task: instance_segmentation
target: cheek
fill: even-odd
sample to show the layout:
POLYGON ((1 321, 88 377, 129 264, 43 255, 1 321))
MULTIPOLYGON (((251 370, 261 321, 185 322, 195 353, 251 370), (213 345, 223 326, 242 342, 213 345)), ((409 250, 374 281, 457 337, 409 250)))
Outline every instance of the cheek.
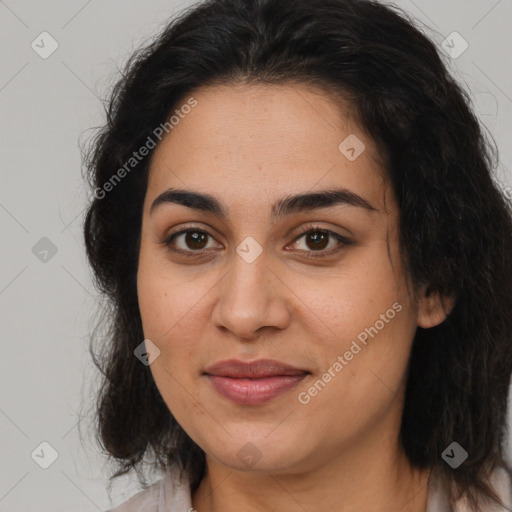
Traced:
POLYGON ((171 273, 171 269, 156 257, 148 254, 142 249, 137 276, 137 290, 139 307, 145 336, 151 339, 153 337, 159 344, 164 342, 180 326, 180 322, 186 322, 189 315, 193 314, 194 298, 194 287, 179 280, 175 272, 171 273))
POLYGON ((194 306, 198 300, 186 284, 182 284, 160 272, 155 266, 148 268, 141 265, 138 280, 139 304, 145 338, 148 338, 158 346, 160 354, 149 367, 158 390, 170 411, 181 424, 192 414, 197 415, 198 411, 193 412, 194 404, 190 397, 193 381, 198 371, 197 357, 199 344, 201 337, 202 323, 198 316, 200 310, 194 306))
POLYGON ((313 424, 323 425, 327 431, 326 436, 335 439, 343 432, 349 439, 353 436, 360 436, 382 419, 387 416, 391 409, 397 407, 397 399, 404 383, 404 379, 414 331, 413 312, 403 308, 396 316, 383 326, 374 320, 371 324, 361 323, 357 330, 352 323, 350 336, 341 328, 338 339, 327 347, 323 344, 318 347, 319 360, 323 362, 317 375, 308 384, 297 391, 297 398, 303 409, 303 415, 308 417, 313 424))
POLYGON ((404 281, 394 273, 387 258, 379 257, 360 265, 357 270, 348 270, 324 282, 321 288, 311 286, 302 297, 308 297, 305 310, 311 320, 308 328, 314 336, 317 360, 321 362, 313 387, 302 388, 304 402, 310 400, 311 406, 317 410, 328 409, 331 402, 344 404, 343 411, 339 409, 332 413, 356 421, 361 412, 360 406, 363 402, 369 414, 387 406, 402 383, 416 328, 417 311, 408 294, 404 281))
POLYGON ((194 371, 198 371, 198 355, 203 352, 199 349, 207 319, 204 307, 207 300, 205 294, 210 287, 186 281, 175 272, 171 274, 166 266, 160 266, 154 263, 146 264, 149 260, 141 259, 139 264, 138 281, 138 298, 144 336, 154 342, 160 350, 160 355, 150 366, 158 387, 165 391, 165 395, 179 395, 179 382, 183 385, 194 376, 194 371))
POLYGON ((409 299, 404 287, 391 272, 389 267, 384 267, 381 261, 367 266, 361 266, 356 269, 352 268, 323 279, 320 286, 318 280, 313 281, 302 280, 296 293, 301 298, 300 302, 305 306, 303 310, 304 318, 309 318, 310 327, 316 323, 316 333, 327 341, 327 345, 335 346, 341 340, 355 339, 361 332, 379 322, 378 328, 383 323, 379 320, 383 314, 387 332, 390 324, 395 323, 394 318, 400 314, 393 308, 393 304, 398 303, 404 308, 409 304, 409 299))

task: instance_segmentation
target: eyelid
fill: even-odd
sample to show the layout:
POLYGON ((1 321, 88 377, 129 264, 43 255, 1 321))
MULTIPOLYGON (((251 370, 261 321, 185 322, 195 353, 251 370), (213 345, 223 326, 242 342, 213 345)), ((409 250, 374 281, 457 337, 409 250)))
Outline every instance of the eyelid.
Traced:
MULTIPOLYGON (((330 237, 336 239, 339 243, 336 247, 329 249, 324 249, 317 251, 312 251, 298 250, 308 258, 320 258, 334 255, 342 251, 345 247, 354 243, 350 238, 330 229, 318 225, 318 223, 312 223, 303 227, 295 234, 293 239, 287 246, 295 243, 303 236, 311 232, 321 232, 325 233, 330 237)), ((169 248, 172 252, 193 257, 197 257, 207 253, 211 253, 211 249, 193 250, 188 250, 176 248, 171 248, 171 241, 176 237, 187 233, 195 231, 203 233, 212 238, 215 239, 208 229, 203 228, 195 224, 183 225, 178 229, 166 235, 161 243, 169 248)))
MULTIPOLYGON (((196 224, 184 224, 186 225, 181 225, 179 229, 172 231, 165 235, 163 239, 162 244, 167 245, 169 244, 172 238, 182 234, 186 234, 189 231, 195 231, 207 234, 210 238, 217 239, 210 231, 215 231, 212 227, 204 228, 196 224)), ((196 254, 202 251, 194 251, 196 254)))
POLYGON ((352 239, 330 229, 319 226, 318 223, 313 223, 305 226, 297 233, 291 243, 294 243, 307 234, 311 232, 324 232, 329 236, 336 239, 339 243, 336 247, 329 249, 325 249, 317 251, 307 251, 299 250, 299 252, 303 253, 306 258, 321 258, 336 255, 344 250, 346 246, 348 246, 354 243, 352 239))

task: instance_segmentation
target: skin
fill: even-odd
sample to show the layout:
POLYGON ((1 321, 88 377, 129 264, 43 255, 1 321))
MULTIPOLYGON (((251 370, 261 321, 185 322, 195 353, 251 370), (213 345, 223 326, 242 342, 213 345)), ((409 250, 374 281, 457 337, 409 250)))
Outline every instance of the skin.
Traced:
MULTIPOLYGON (((445 318, 440 296, 428 293, 426 285, 417 288, 416 299, 398 253, 398 206, 379 163, 379 154, 371 138, 347 115, 348 110, 324 92, 304 85, 230 85, 202 87, 192 94, 198 103, 166 136, 153 155, 143 213, 138 278, 138 295, 145 337, 153 341, 162 352, 149 367, 159 390, 172 415, 207 455, 207 474, 191 498, 197 512, 262 511, 425 511, 430 471, 416 471, 410 466, 398 442, 407 364, 416 327, 433 327, 445 318), (232 358, 247 360, 273 358, 312 372, 299 386, 261 405, 238 405, 217 394, 203 373, 210 364, 232 358), (342 186, 366 199, 377 211, 346 205, 291 214, 273 224, 269 210, 275 201, 291 194, 318 191, 342 186), (309 389, 347 351, 360 332, 371 326, 397 302, 402 308, 307 405, 299 402, 298 394, 309 389), (150 213, 149 208, 156 197, 171 186, 213 195, 230 210, 227 220, 177 204, 163 204, 150 213), (336 254, 311 260, 304 255, 319 252, 310 236, 298 234, 300 229, 308 226, 331 230, 353 241, 336 254), (162 243, 168 234, 191 227, 211 233, 200 245, 182 235, 173 240, 176 247, 191 251, 203 248, 212 252, 190 258, 177 254, 162 243), (337 146, 350 134, 355 134, 367 147, 357 159, 350 162, 337 146), (235 251, 249 235, 263 248, 259 257, 250 264, 235 251), (250 441, 262 457, 250 468, 237 455, 250 441)), ((333 236, 319 249, 325 251, 340 244, 333 236)))

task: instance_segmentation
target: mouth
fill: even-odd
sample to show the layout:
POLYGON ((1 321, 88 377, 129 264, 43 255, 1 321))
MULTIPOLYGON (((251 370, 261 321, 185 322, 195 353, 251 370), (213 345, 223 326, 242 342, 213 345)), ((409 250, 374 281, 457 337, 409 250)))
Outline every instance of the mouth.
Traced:
POLYGON ((215 391, 223 397, 241 405, 258 405, 269 401, 291 390, 307 377, 312 372, 273 360, 260 360, 249 363, 236 360, 228 360, 216 364, 206 369, 204 373, 215 391))

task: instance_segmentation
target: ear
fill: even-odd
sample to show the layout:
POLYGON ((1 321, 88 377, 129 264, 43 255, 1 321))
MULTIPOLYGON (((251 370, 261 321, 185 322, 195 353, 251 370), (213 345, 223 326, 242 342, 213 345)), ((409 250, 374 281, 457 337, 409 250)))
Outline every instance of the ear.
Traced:
POLYGON ((442 295, 440 292, 432 291, 429 285, 424 285, 421 289, 418 302, 418 325, 423 328, 430 328, 439 325, 444 321, 451 311, 455 303, 455 297, 453 296, 442 295))

